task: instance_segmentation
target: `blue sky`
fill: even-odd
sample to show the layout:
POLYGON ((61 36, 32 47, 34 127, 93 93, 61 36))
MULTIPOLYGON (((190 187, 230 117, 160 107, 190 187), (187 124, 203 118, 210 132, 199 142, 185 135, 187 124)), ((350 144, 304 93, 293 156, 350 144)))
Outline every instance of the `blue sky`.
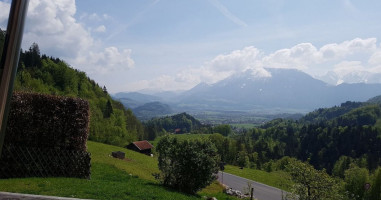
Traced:
MULTIPOLYGON (((336 84, 344 82, 381 82, 381 27, 379 21, 381 13, 381 1, 375 0, 352 1, 348 0, 290 0, 164 0, 76 0, 30 0, 30 4, 22 48, 27 48, 34 42, 38 43, 42 52, 62 58, 73 67, 84 71, 92 78, 112 92, 133 91, 144 89, 161 90, 179 90, 188 89, 201 82, 213 83, 229 76, 249 69, 254 71, 255 76, 272 76, 266 71, 266 67, 285 68, 294 68, 304 71, 317 78, 336 84)), ((9 1, 0 0, 0 27, 6 27, 7 10, 9 10, 9 1)))

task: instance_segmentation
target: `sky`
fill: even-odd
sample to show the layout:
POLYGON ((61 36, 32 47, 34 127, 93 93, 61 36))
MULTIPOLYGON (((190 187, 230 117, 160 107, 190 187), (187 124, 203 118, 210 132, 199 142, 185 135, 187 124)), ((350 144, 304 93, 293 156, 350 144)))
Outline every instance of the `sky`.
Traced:
MULTIPOLYGON (((161 91, 189 89, 202 82, 213 83, 245 70, 253 70, 253 76, 264 77, 272 76, 265 68, 291 68, 303 71, 316 78, 336 84, 344 82, 381 82, 381 11, 381 0, 308 0, 152 0, 30 0, 22 47, 27 50, 34 41, 38 44, 42 53, 63 59, 72 67, 81 70, 101 85, 105 85, 110 93, 126 91, 161 91)), ((0 28, 6 29, 10 0, 0 0, 0 28)))

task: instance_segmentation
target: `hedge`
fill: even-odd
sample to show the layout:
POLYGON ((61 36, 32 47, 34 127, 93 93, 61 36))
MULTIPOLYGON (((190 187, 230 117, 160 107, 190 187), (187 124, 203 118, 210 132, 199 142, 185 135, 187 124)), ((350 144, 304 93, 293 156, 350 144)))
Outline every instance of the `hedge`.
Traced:
POLYGON ((90 112, 89 111, 89 103, 85 100, 77 98, 61 97, 57 96, 29 93, 14 93, 12 97, 11 105, 6 132, 5 140, 4 144, 13 144, 19 146, 23 146, 43 148, 50 148, 70 150, 79 150, 86 151, 86 142, 88 137, 90 112))
POLYGON ((14 93, 11 100, 11 106, 7 126, 3 150, 0 160, 0 178, 31 177, 49 177, 49 176, 86 178, 90 178, 90 153, 87 152, 86 142, 88 137, 90 112, 88 102, 78 98, 60 97, 56 96, 30 93, 14 93))

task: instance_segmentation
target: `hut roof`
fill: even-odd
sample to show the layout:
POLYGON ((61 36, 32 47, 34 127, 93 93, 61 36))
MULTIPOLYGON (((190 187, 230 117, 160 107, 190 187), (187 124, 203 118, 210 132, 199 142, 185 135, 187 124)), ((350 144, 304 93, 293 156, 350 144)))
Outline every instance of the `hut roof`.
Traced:
POLYGON ((132 143, 140 150, 144 150, 153 148, 153 145, 148 142, 149 141, 144 140, 142 141, 137 141, 132 143))

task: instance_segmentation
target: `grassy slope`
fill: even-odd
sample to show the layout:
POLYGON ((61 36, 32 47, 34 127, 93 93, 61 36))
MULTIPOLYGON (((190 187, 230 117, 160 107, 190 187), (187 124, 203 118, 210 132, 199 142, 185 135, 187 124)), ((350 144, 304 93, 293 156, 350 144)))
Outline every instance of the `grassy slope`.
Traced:
POLYGON ((230 165, 226 165, 225 168, 224 172, 225 172, 239 176, 255 181, 281 189, 289 192, 292 185, 292 183, 289 176, 286 172, 278 171, 270 172, 270 173, 265 171, 246 168, 242 169, 238 168, 240 167, 230 165))
POLYGON ((213 184, 195 196, 191 196, 174 191, 166 188, 157 183, 150 174, 158 171, 156 158, 152 158, 126 149, 94 142, 88 142, 88 149, 92 156, 91 180, 68 178, 29 178, 0 180, 0 191, 27 193, 81 198, 102 199, 184 199, 186 200, 201 199, 201 196, 214 196, 220 199, 235 199, 222 194, 222 187, 217 184, 213 184), (125 152, 128 160, 124 160, 114 159, 108 155, 113 151, 119 150, 125 152))

